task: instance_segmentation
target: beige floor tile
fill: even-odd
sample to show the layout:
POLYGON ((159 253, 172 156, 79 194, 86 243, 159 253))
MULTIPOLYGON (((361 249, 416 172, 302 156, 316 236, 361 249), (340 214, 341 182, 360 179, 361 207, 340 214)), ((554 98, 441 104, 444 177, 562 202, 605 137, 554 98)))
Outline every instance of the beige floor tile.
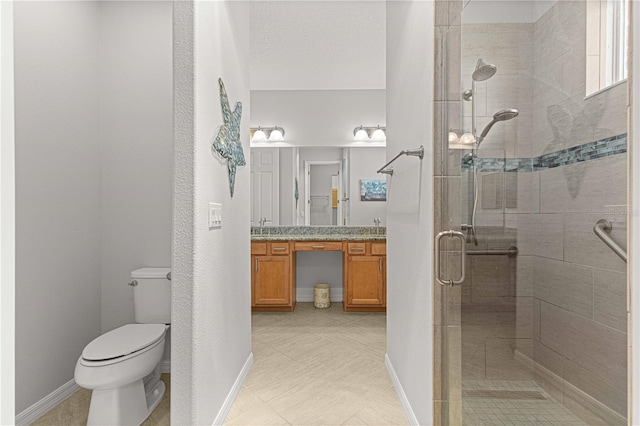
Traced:
MULTIPOLYGON (((252 349, 254 356, 254 364, 226 420, 227 425, 340 425, 344 424, 365 425, 389 425, 406 424, 404 413, 384 365, 384 355, 386 351, 386 315, 382 313, 344 313, 341 304, 334 304, 328 309, 315 309, 312 303, 299 303, 293 313, 253 313, 252 318, 252 349)), ((91 392, 81 389, 35 422, 35 426, 68 425, 86 425, 91 392)), ((143 425, 170 425, 169 375, 162 375, 168 389, 161 403, 143 425)))
POLYGON ((328 309, 315 309, 311 303, 299 303, 294 312, 276 316, 273 320, 264 317, 270 314, 253 314, 253 340, 254 364, 227 420, 227 425, 263 424, 263 418, 276 424, 278 420, 273 414, 293 425, 319 425, 364 424, 379 425, 406 424, 404 413, 384 365, 384 355, 386 351, 386 315, 378 313, 345 313, 340 304, 334 304, 328 309))
MULTIPOLYGON (((30 425, 35 426, 77 426, 82 426, 86 425, 87 421, 91 396, 91 391, 86 389, 80 389, 30 425)), ((166 390, 162 400, 150 416, 143 422, 142 426, 170 426, 170 374, 163 374, 160 379, 165 382, 166 390)))

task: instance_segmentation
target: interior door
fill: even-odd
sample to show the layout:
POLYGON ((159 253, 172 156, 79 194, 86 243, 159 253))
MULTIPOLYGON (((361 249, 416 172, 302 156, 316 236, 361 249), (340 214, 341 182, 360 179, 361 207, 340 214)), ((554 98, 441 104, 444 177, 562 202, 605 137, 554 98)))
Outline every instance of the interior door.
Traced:
POLYGON ((269 225, 274 226, 279 225, 279 152, 278 148, 251 148, 251 226, 258 226, 261 218, 265 218, 265 225, 269 225))

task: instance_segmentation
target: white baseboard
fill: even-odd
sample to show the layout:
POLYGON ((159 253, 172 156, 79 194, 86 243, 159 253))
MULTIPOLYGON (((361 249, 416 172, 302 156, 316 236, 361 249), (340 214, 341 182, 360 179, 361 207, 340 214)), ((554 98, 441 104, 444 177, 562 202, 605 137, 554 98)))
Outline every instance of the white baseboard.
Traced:
MULTIPOLYGON (((314 302, 314 288, 296 288, 296 302, 314 302)), ((330 302, 343 302, 343 288, 341 287, 339 288, 331 288, 330 293, 330 302)))
POLYGON ((252 366, 253 362, 253 353, 250 353, 242 369, 224 402, 215 419, 212 425, 223 425, 231 409, 252 366))
POLYGON ((71 380, 52 392, 17 415, 16 416, 15 421, 16 425, 29 425, 70 396, 80 388, 76 383, 74 379, 71 380))
POLYGON ((405 414, 409 424, 412 425, 419 426, 419 423, 405 393, 394 369, 388 354, 385 354, 385 364, 389 375, 399 398, 405 414))
POLYGON ((161 372, 162 374, 171 372, 171 360, 169 359, 170 360, 164 359, 166 360, 162 360, 161 365, 161 372))

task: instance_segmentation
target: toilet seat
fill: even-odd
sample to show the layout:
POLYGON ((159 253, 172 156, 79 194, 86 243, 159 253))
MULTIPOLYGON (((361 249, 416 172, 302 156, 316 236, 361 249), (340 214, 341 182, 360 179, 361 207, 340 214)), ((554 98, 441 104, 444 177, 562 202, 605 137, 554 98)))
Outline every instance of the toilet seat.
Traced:
POLYGON ((102 335, 90 342, 83 351, 81 357, 81 364, 89 366, 98 366, 107 365, 123 361, 152 348, 163 340, 168 326, 164 324, 127 324, 102 335))

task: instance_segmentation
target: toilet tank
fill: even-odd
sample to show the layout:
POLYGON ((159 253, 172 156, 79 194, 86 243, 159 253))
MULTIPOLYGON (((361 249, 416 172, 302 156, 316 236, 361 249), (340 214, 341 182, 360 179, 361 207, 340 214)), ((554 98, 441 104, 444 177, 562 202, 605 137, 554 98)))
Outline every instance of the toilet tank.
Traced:
POLYGON ((172 269, 166 268, 147 267, 132 271, 131 276, 134 282, 133 289, 135 323, 159 324, 163 323, 168 325, 171 321, 171 293, 170 282, 168 275, 172 269))

